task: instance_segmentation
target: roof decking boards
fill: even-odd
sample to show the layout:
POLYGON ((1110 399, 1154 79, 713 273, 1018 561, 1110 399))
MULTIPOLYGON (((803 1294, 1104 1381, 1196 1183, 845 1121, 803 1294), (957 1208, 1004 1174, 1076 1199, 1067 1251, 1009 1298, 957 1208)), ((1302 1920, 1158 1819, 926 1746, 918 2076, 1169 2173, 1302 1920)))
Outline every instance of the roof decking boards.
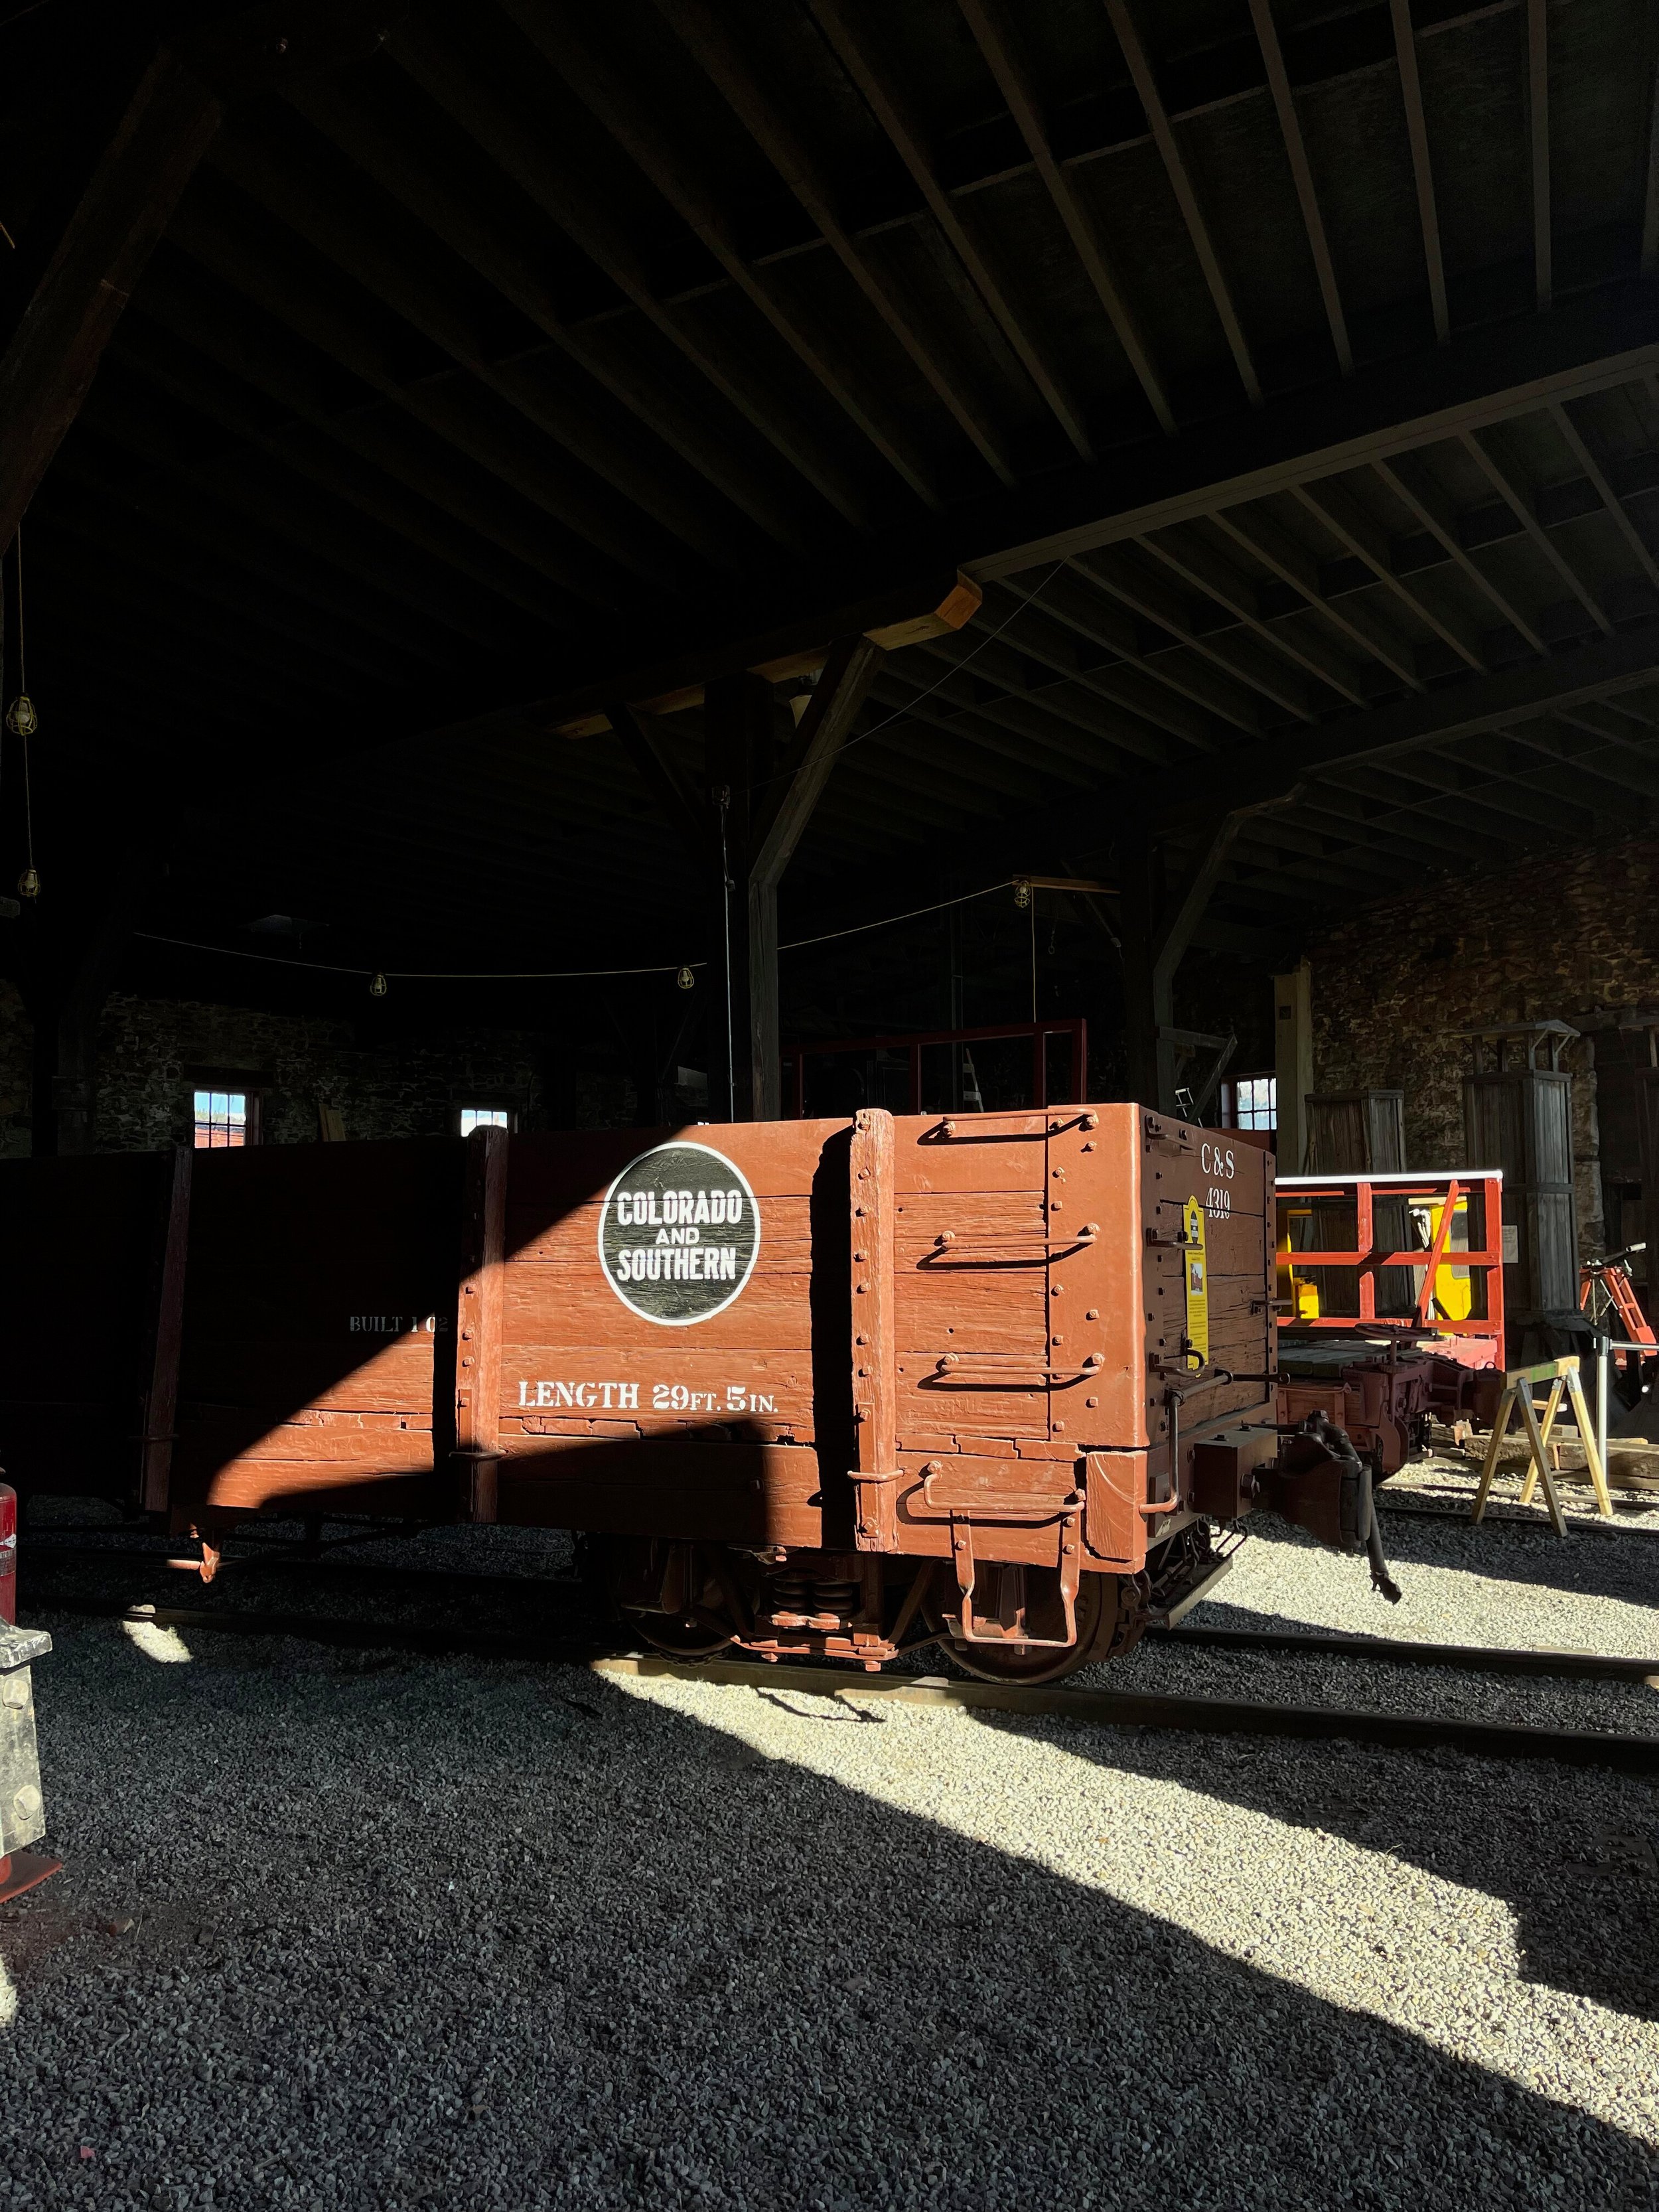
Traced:
MULTIPOLYGON (((1285 755, 1293 802, 1251 817, 1229 853, 1212 911, 1246 930, 1538 839, 1627 827, 1659 793, 1659 307, 1642 264, 1654 256, 1654 21, 1643 0, 1324 6, 1304 0, 623 0, 600 12, 548 0, 385 9, 356 52, 281 86, 240 83, 171 215, 27 514, 30 674, 83 805, 121 814, 136 787, 173 818, 174 916, 236 918, 247 898, 434 946, 465 931, 483 965, 511 949, 654 953, 696 893, 685 858, 612 734, 556 737, 572 701, 751 639, 828 645, 836 614, 967 572, 986 594, 971 624, 890 653, 798 849, 783 900, 809 919, 864 884, 932 880, 945 858, 1107 872, 1119 797, 1161 771, 1194 801, 1285 755), (1366 732, 1417 713, 1424 735, 1379 752, 1366 732), (1500 687, 1502 723, 1450 709, 1500 687)), ((50 118, 76 107, 77 9, 63 1, 4 27, 6 104, 50 118)), ((80 185, 14 229, 13 319, 52 252, 80 185)), ((702 773, 697 707, 659 725, 689 776, 702 773)))

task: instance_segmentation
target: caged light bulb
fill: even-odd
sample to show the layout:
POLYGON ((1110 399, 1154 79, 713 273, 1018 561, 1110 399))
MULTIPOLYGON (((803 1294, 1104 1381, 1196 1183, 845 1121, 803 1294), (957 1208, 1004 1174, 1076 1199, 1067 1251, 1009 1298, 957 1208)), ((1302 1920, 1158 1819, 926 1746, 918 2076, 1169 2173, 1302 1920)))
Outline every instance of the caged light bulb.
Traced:
POLYGON ((18 880, 17 887, 19 895, 25 898, 32 899, 39 897, 40 888, 40 879, 37 870, 30 864, 22 872, 18 880))
POLYGON ((1028 879, 1018 878, 1013 883, 1014 902, 1017 908, 1023 911, 1030 908, 1031 901, 1031 887, 1028 879))
POLYGON ((689 991, 695 988, 696 977, 690 965, 683 965, 678 969, 676 979, 678 988, 684 991, 689 991))
POLYGON ((370 981, 368 988, 370 995, 378 998, 384 998, 387 994, 387 981, 385 974, 376 970, 370 981))

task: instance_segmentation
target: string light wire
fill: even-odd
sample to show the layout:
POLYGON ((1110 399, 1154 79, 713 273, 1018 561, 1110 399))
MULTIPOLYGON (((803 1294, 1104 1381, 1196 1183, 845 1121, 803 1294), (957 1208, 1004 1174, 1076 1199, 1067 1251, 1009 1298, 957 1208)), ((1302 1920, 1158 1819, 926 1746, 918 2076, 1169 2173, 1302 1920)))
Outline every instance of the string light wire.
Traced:
MULTIPOLYGON (((140 939, 222 957, 360 978, 380 973, 390 981, 500 981, 586 980, 676 973, 683 967, 698 970, 710 964, 707 960, 675 961, 637 966, 553 971, 422 971, 378 970, 208 944, 153 932, 136 931, 132 934, 140 939)), ((779 952, 790 951, 878 930, 988 896, 1009 888, 1018 878, 1002 878, 978 890, 866 922, 781 944, 779 952)))

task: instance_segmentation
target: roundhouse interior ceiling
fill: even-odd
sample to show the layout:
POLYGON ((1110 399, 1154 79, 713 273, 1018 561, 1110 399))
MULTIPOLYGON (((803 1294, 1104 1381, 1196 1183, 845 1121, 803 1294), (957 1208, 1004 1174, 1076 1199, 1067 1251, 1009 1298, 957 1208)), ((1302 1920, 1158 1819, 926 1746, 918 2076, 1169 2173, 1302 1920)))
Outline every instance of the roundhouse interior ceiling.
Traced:
MULTIPOLYGON (((680 845, 612 732, 560 735, 573 703, 644 671, 967 571, 985 595, 968 628, 890 653, 783 885, 786 925, 877 912, 1006 869, 1111 876, 1122 823, 1144 818, 1185 852, 1210 808, 1259 804, 1231 851, 1205 927, 1209 941, 1269 957, 1330 908, 1555 838, 1594 839, 1650 819, 1659 789, 1659 175, 1655 154, 1656 12, 1646 0, 471 0, 383 10, 342 66, 233 103, 148 264, 22 531, 38 844, 115 869, 134 841, 167 854, 147 925, 224 940, 273 909, 327 921, 337 954, 407 961, 465 942, 479 962, 654 955, 702 896, 680 845)), ((0 24, 0 218, 15 240, 0 307, 15 322, 161 23, 133 20, 94 68, 90 7, 52 0, 0 24)), ((687 779, 704 774, 696 707, 659 724, 687 779)), ((776 773, 788 769, 796 678, 778 684, 776 773)), ((15 844, 15 761, 4 783, 7 852, 15 844)))

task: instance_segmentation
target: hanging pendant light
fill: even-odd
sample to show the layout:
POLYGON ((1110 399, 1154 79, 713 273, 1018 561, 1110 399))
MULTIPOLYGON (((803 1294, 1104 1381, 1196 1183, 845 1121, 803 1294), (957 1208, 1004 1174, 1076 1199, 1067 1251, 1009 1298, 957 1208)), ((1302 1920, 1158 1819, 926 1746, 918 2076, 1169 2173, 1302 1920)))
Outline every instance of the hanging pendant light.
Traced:
POLYGON ((678 969, 676 979, 678 988, 683 991, 690 991, 695 988, 696 977, 690 965, 683 965, 678 969))
POLYGON ((368 985, 369 995, 377 998, 384 998, 387 994, 388 988, 387 980, 384 973, 376 970, 368 985))
POLYGON ((17 632, 17 670, 19 690, 3 715, 6 727, 22 742, 21 761, 22 768, 26 865, 18 880, 19 896, 33 900, 40 896, 40 878, 34 864, 29 749, 27 741, 39 731, 39 716, 27 686, 21 555, 22 532, 20 522, 15 540, 17 632))

